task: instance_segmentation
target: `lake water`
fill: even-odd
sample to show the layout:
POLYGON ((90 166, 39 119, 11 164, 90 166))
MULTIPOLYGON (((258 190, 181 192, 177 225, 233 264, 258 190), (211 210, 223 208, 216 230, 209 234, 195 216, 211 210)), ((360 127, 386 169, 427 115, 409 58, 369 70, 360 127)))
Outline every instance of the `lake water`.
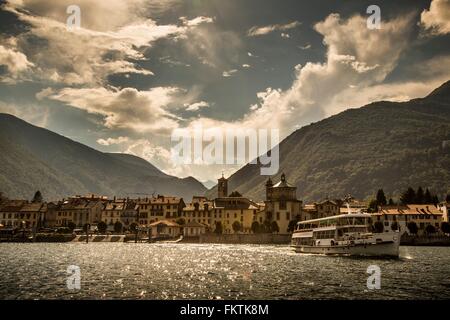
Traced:
POLYGON ((0 248, 0 299, 217 299, 450 299, 450 248, 434 247, 401 247, 399 260, 351 258, 296 254, 287 246, 262 245, 161 244, 109 243, 1 243, 0 248), (79 265, 81 273, 81 289, 69 290, 66 285, 68 265, 79 265), (381 288, 377 290, 367 290, 367 268, 371 265, 378 265, 381 270, 381 288))

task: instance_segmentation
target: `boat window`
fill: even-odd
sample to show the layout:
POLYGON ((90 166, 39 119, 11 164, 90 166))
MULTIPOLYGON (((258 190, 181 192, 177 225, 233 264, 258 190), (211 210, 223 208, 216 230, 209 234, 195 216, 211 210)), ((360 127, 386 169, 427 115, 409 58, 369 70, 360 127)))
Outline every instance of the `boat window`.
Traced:
POLYGON ((355 225, 365 225, 365 219, 362 217, 356 217, 355 220, 355 225))

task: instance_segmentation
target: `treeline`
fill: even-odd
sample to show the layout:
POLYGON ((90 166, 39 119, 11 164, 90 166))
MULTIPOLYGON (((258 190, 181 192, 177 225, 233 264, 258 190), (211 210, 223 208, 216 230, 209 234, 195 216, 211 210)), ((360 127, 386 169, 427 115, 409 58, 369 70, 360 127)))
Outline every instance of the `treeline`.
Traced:
MULTIPOLYGON (((369 212, 375 212, 379 206, 391 206, 399 204, 405 205, 408 204, 432 204, 437 205, 440 201, 437 195, 430 192, 430 191, 427 187, 424 192, 423 187, 419 186, 416 191, 412 187, 408 187, 404 192, 402 192, 398 203, 391 198, 387 199, 382 188, 377 191, 376 198, 370 201, 369 206, 369 212)), ((447 194, 446 199, 447 202, 450 202, 450 194, 447 194)))

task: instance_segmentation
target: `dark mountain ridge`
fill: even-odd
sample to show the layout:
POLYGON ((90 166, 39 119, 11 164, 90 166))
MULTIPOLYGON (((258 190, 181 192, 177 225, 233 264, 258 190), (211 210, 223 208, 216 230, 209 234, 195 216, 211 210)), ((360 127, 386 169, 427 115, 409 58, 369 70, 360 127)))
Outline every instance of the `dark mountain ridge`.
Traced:
MULTIPOLYGON (((361 199, 373 197, 378 188, 383 188, 388 195, 398 199, 401 192, 409 186, 418 186, 427 187, 442 197, 450 191, 450 80, 433 91, 427 97, 403 102, 378 101, 357 109, 350 109, 328 118, 304 127, 294 132, 280 143, 280 170, 273 180, 279 180, 281 173, 286 173, 287 179, 298 187, 298 197, 307 201, 321 200, 327 197, 342 197, 349 193, 361 199)), ((267 176, 260 176, 259 165, 247 164, 229 178, 229 191, 235 190, 256 200, 264 200, 264 186, 267 176)), ((216 187, 206 193, 213 196, 217 191, 216 187)))
POLYGON ((132 155, 124 154, 104 153, 45 129, 34 126, 9 114, 0 114, 0 159, 2 163, 0 171, 0 190, 9 197, 30 198, 36 190, 40 190, 47 200, 53 200, 76 194, 83 194, 92 193, 110 196, 133 196, 137 194, 162 194, 178 196, 189 199, 195 194, 203 194, 206 189, 200 182, 192 178, 181 179, 167 175, 145 160, 132 155))

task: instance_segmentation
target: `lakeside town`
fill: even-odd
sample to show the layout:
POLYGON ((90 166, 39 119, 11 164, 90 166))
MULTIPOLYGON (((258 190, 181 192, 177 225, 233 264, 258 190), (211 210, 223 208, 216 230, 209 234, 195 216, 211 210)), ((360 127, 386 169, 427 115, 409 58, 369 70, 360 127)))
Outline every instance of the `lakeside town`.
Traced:
POLYGON ((32 200, 10 199, 0 194, 0 241, 28 241, 51 242, 82 241, 88 240, 109 242, 120 241, 140 241, 175 240, 187 242, 279 243, 288 243, 297 222, 351 213, 367 213, 372 215, 372 227, 374 232, 382 232, 392 230, 399 230, 404 244, 449 245, 449 218, 450 202, 448 197, 442 202, 430 193, 428 189, 424 192, 420 186, 416 193, 411 187, 402 196, 401 202, 397 204, 391 199, 387 200, 382 189, 378 190, 376 198, 371 201, 364 201, 355 199, 349 195, 342 199, 326 199, 320 202, 304 203, 296 197, 297 188, 288 182, 286 176, 282 173, 280 181, 274 182, 269 178, 265 185, 265 202, 256 202, 235 191, 228 193, 228 179, 222 176, 217 183, 217 198, 209 199, 203 196, 195 196, 188 202, 178 197, 161 195, 139 198, 111 198, 92 194, 84 196, 77 195, 54 202, 44 202, 41 193, 37 192, 32 200), (272 235, 277 237, 266 237, 272 235))

